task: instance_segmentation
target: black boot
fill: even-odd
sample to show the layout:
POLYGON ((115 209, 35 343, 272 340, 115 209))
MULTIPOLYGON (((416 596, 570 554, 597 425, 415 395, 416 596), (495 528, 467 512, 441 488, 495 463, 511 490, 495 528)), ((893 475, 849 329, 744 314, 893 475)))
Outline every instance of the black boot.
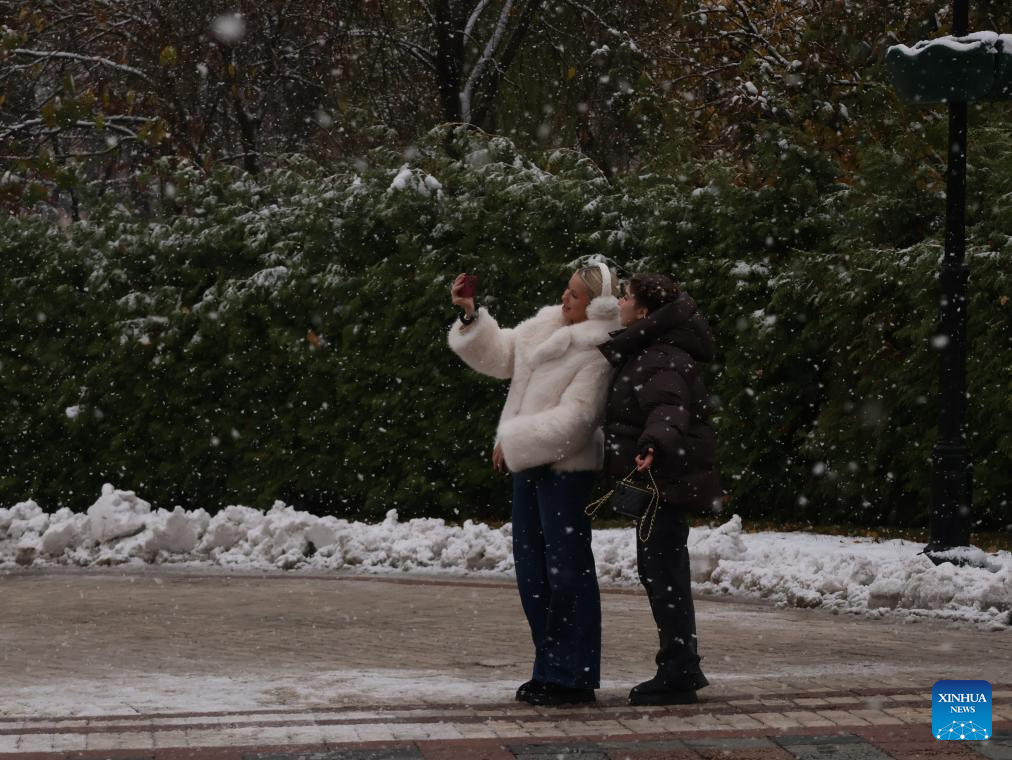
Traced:
POLYGON ((544 682, 536 689, 531 691, 525 701, 533 705, 554 706, 569 704, 576 704, 591 703, 596 701, 594 690, 590 688, 568 687, 549 682, 544 682))
POLYGON ((515 697, 516 701, 528 702, 531 694, 540 690, 545 683, 536 679, 532 679, 522 684, 517 690, 515 697))
POLYGON ((707 686, 709 682, 701 672, 693 674, 688 674, 679 680, 675 681, 661 674, 636 686, 630 691, 629 698, 630 704, 642 706, 649 705, 660 705, 693 704, 698 702, 697 690, 707 686))

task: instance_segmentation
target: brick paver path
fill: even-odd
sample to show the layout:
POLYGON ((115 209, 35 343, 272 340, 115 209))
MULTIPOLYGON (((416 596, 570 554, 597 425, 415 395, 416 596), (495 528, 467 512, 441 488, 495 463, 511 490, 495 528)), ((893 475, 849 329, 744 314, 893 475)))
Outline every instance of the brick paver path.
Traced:
POLYGON ((67 753, 80 757, 347 760, 395 760, 399 758, 631 758, 796 758, 967 757, 1012 758, 1012 631, 986 631, 963 624, 838 616, 823 610, 778 609, 767 604, 696 600, 702 655, 711 684, 697 706, 632 709, 624 699, 631 685, 649 676, 656 638, 645 597, 638 589, 604 589, 604 681, 596 705, 577 708, 534 708, 511 701, 514 687, 529 676, 531 643, 512 583, 411 576, 256 574, 159 567, 133 570, 31 570, 0 575, 0 760, 67 753), (984 743, 937 742, 930 736, 931 686, 941 678, 986 678, 994 687, 995 736, 984 743))

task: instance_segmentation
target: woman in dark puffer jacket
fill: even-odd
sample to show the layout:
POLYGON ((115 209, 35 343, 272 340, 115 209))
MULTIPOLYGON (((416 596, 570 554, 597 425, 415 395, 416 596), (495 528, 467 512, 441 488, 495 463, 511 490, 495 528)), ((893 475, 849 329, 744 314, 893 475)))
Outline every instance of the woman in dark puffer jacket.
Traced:
POLYGON ((708 419, 708 395, 702 379, 703 368, 714 358, 714 340, 708 324, 693 300, 666 275, 648 273, 632 276, 619 306, 623 328, 599 348, 617 370, 610 386, 606 410, 605 470, 612 480, 627 477, 634 466, 641 472, 651 468, 661 499, 653 527, 646 541, 637 539, 637 562, 640 579, 646 589, 660 638, 656 677, 631 689, 630 703, 640 705, 696 703, 696 691, 709 683, 700 669, 690 580, 687 511, 711 508, 719 498, 720 489, 716 471, 716 438, 708 419))

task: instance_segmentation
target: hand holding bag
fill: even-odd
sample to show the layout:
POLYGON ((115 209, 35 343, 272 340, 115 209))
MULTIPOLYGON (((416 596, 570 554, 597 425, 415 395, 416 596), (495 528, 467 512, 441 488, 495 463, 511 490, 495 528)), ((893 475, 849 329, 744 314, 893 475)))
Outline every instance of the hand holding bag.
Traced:
POLYGON ((615 513, 635 519, 638 528, 638 537, 644 543, 648 541, 652 532, 660 502, 659 492, 650 469, 646 470, 651 484, 639 484, 632 480, 637 470, 634 468, 630 474, 618 482, 614 489, 586 507, 585 512, 589 517, 593 517, 603 504, 607 503, 615 513), (649 515, 649 525, 644 536, 643 530, 649 515))

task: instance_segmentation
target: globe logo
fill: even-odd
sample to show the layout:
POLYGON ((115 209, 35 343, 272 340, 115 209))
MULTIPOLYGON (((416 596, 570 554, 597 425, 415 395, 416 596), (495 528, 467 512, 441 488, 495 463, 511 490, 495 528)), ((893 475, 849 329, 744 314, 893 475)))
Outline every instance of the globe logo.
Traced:
POLYGON ((985 740, 989 738, 989 731, 985 728, 978 725, 972 722, 960 721, 962 722, 954 722, 937 730, 936 739, 953 740, 985 740))
POLYGON ((936 740, 951 741, 983 741, 992 737, 992 686, 985 680, 940 680, 934 684, 932 692, 932 734, 936 740))

